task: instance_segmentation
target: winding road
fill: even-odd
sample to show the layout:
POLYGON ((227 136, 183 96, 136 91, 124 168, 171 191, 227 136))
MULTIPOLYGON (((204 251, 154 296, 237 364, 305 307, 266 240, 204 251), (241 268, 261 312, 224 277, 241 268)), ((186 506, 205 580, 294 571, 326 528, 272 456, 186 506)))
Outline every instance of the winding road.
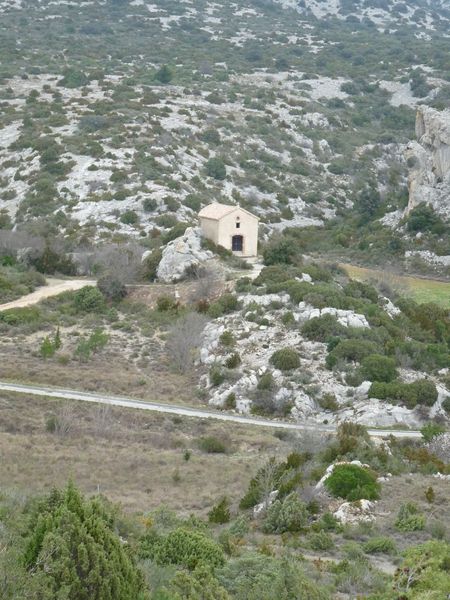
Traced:
MULTIPOLYGON (((59 388, 39 386, 0 381, 0 390, 29 395, 49 397, 60 399, 97 403, 127 408, 151 411, 176 415, 180 416, 207 419, 212 419, 245 425, 284 429, 299 431, 308 431, 328 433, 332 433, 336 430, 336 426, 313 423, 297 423, 285 421, 273 420, 249 416, 245 416, 205 409, 133 399, 125 397, 59 388)), ((421 438, 421 432, 416 430, 388 429, 375 429, 367 429, 371 436, 380 438, 392 435, 398 438, 421 438)))

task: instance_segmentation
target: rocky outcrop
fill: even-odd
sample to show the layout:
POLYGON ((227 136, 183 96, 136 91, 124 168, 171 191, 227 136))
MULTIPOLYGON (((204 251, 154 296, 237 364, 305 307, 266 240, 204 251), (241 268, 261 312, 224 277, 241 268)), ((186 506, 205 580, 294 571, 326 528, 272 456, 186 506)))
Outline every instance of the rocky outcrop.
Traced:
POLYGON ((202 237, 200 228, 193 228, 191 227, 186 229, 185 233, 180 237, 168 243, 163 252, 162 257, 157 270, 157 279, 166 283, 171 283, 179 281, 185 278, 190 270, 197 267, 209 259, 213 257, 212 252, 203 250, 201 243, 202 237))
POLYGON ((409 201, 407 209, 407 213, 421 203, 429 204, 440 214, 445 217, 450 217, 450 110, 438 111, 429 107, 419 106, 416 118, 416 132, 417 140, 409 143, 406 150, 406 157, 410 170, 408 182, 409 188, 409 201))

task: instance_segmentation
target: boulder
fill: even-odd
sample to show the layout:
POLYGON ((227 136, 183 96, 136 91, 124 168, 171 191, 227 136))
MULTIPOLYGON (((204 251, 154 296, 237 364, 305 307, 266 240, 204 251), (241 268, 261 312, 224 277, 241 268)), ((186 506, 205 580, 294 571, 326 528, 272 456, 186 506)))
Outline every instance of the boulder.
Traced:
POLYGON ((202 238, 201 229, 189 227, 182 236, 168 243, 163 251, 161 260, 157 270, 157 279, 166 283, 173 283, 182 280, 186 277, 190 270, 200 265, 213 257, 212 252, 203 249, 201 244, 202 238))
POLYGON ((408 181, 409 193, 409 202, 406 210, 407 214, 419 204, 423 202, 431 205, 435 211, 445 217, 450 217, 450 110, 439 111, 426 106, 419 106, 416 118, 416 133, 417 141, 413 141, 408 144, 405 153, 410 169, 408 181))
POLYGON ((376 503, 365 499, 364 499, 353 502, 344 502, 332 515, 343 524, 352 524, 360 522, 371 522, 376 518, 372 512, 376 503))

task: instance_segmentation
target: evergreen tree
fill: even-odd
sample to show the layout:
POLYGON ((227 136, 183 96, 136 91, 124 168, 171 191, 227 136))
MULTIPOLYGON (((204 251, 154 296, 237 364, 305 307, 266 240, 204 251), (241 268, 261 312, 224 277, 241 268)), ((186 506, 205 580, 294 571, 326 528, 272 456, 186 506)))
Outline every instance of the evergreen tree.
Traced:
POLYGON ((124 545, 114 530, 114 521, 103 503, 97 499, 89 500, 84 498, 73 484, 69 483, 64 491, 55 490, 32 511, 23 556, 23 562, 28 572, 30 580, 37 579, 39 591, 37 597, 44 600, 147 600, 143 577, 136 567, 128 547, 124 545))

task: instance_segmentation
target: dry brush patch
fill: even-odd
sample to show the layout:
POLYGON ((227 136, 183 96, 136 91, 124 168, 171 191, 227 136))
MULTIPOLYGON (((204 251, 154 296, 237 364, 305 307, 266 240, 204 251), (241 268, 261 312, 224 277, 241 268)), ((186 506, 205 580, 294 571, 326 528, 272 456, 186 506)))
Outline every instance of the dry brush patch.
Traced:
POLYGON ((289 452, 288 444, 275 438, 271 432, 233 425, 232 431, 227 425, 218 422, 167 416, 114 407, 104 413, 99 406, 3 393, 0 397, 0 480, 5 488, 15 488, 25 492, 43 492, 54 486, 62 486, 70 477, 87 493, 102 492, 113 501, 121 503, 127 510, 136 511, 150 510, 163 503, 185 514, 193 512, 205 514, 217 499, 226 494, 237 504, 250 479, 258 468, 270 455, 283 455, 289 452), (228 454, 207 454, 198 449, 197 440, 203 436, 215 436, 225 441, 229 449, 228 454), (62 414, 72 420, 66 435, 58 435, 48 430, 48 420, 62 414), (190 451, 190 460, 185 460, 185 449, 190 451))

